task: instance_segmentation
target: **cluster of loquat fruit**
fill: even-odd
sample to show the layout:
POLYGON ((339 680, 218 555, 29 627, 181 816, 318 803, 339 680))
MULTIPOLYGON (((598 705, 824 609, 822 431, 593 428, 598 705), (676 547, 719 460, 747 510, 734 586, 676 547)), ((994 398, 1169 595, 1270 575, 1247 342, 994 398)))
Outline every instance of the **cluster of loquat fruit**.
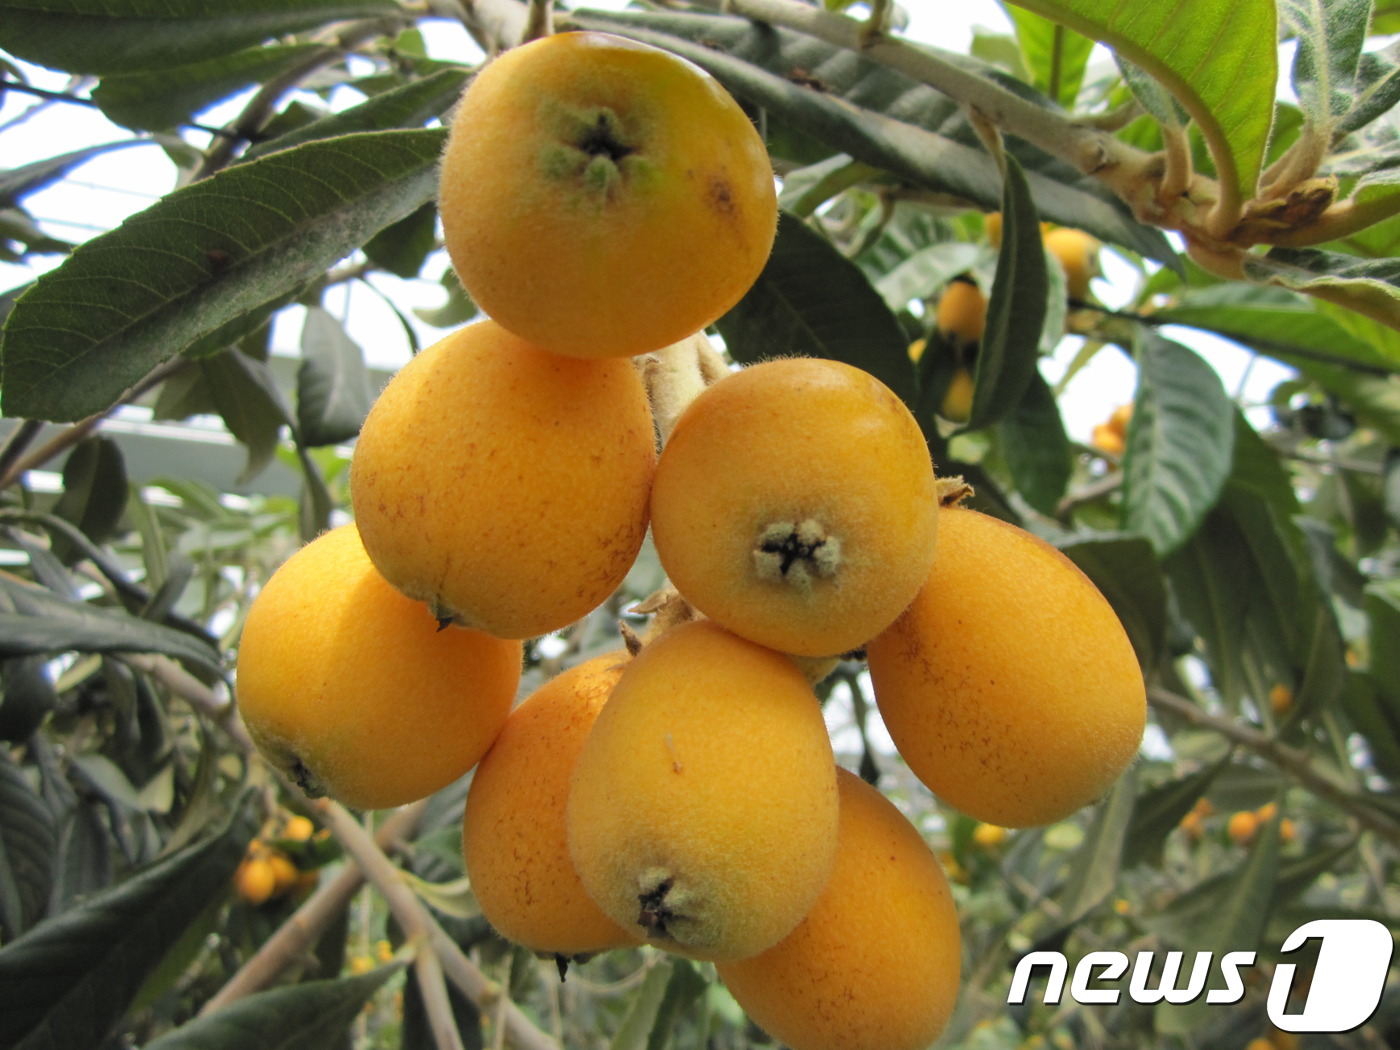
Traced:
POLYGON ((549 35, 493 58, 464 92, 442 163, 440 205, 448 253, 465 289, 487 314, 414 357, 382 391, 364 424, 351 466, 352 521, 304 545, 268 580, 249 611, 240 644, 236 693, 257 747, 304 790, 365 809, 398 805, 431 794, 475 768, 462 819, 464 860, 481 911, 505 938, 562 959, 646 943, 714 966, 758 1025, 796 1049, 925 1047, 945 1025, 958 993, 959 926, 944 870, 918 830, 882 792, 838 767, 814 685, 845 655, 864 653, 883 720, 910 769, 944 801, 983 822, 1012 828, 1054 822, 1102 796, 1136 752, 1145 719, 1144 685, 1133 650, 1110 605, 1063 553, 1021 529, 956 504, 965 488, 937 478, 920 426, 892 391, 862 369, 819 359, 776 359, 714 376, 658 427, 658 389, 641 378, 670 349, 691 344, 756 281, 773 243, 777 210, 771 165, 754 125, 714 79, 669 53, 599 33, 549 35), (515 706, 524 641, 570 625, 609 598, 632 565, 649 529, 670 585, 645 636, 562 672, 515 706))

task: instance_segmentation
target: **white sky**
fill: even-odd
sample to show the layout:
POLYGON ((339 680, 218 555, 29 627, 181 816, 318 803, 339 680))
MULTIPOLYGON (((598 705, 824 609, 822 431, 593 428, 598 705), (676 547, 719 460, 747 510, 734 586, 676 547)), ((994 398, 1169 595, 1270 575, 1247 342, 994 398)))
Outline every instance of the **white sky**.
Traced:
MULTIPOLYGON (((25 207, 51 235, 78 242, 118 224, 124 217, 145 207, 175 186, 175 168, 157 145, 142 145, 102 155, 78 168, 69 178, 26 199, 25 207)), ((130 133, 107 122, 96 110, 54 103, 19 123, 11 123, 36 101, 11 91, 0 104, 0 167, 12 167, 86 145, 127 139, 130 133)), ((1086 441, 1094 424, 1104 420, 1115 405, 1131 400, 1136 371, 1120 351, 1107 347, 1068 386, 1060 402, 1072 437, 1086 441)), ((332 290, 325 304, 332 314, 342 319, 373 365, 393 369, 407 361, 410 350, 399 322, 378 295, 354 283, 332 290)), ((912 19, 907 35, 962 53, 970 48, 974 25, 1007 32, 1009 23, 997 0, 904 0, 912 19)), ((1258 361, 1234 345, 1193 333, 1175 335, 1206 353, 1232 393, 1244 386, 1249 398, 1260 401, 1286 372, 1268 361, 1258 361)), ((406 281, 379 275, 374 281, 412 320, 412 308, 440 306, 442 291, 428 281, 406 281)), ((433 57, 473 60, 480 54, 459 24, 439 20, 423 26, 433 57)), ((1105 278, 1095 282, 1095 292, 1109 306, 1123 305, 1131 291, 1136 272, 1110 252, 1104 252, 1105 278)), ((0 290, 15 287, 62 260, 48 255, 25 267, 0 262, 0 290)), ((274 333, 274 350, 295 355, 300 325, 296 310, 286 312, 293 316, 274 333)), ((1068 340, 1045 367, 1046 378, 1055 383, 1079 347, 1076 340, 1068 340)), ((57 91, 65 88, 65 77, 31 68, 31 83, 57 91)), ((199 116, 202 122, 217 125, 238 111, 239 100, 199 116)), ((446 333, 421 323, 415 325, 424 346, 446 333)), ((423 276, 436 279, 447 266, 441 255, 427 265, 423 276)), ((596 0, 594 7, 623 7, 623 0, 596 0)), ((346 91, 345 105, 359 97, 346 91)))

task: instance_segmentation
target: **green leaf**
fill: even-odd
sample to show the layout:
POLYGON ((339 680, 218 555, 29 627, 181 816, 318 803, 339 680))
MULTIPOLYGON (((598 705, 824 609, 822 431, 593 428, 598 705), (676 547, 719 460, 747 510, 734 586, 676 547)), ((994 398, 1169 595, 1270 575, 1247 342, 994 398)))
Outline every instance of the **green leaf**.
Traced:
POLYGON ((1180 612, 1199 637, 1214 686, 1228 702, 1237 698, 1243 688, 1241 662, 1244 634, 1244 616, 1251 599, 1250 586, 1253 581, 1247 566, 1237 555, 1244 541, 1229 516, 1212 512, 1203 527, 1163 561, 1180 612))
POLYGON ((402 970, 401 964, 382 966, 366 974, 330 980, 313 980, 254 994, 237 1001, 212 1014, 202 1016, 145 1045, 145 1050, 246 1050, 252 1046, 265 1050, 327 1050, 344 1045, 347 1030, 376 991, 402 970))
POLYGON ((1141 793, 1135 802, 1123 849, 1123 866, 1128 869, 1140 864, 1159 865, 1165 838, 1175 829, 1206 793, 1219 774, 1230 764, 1231 756, 1228 752, 1221 759, 1192 773, 1156 786, 1141 793))
POLYGON ((1279 18, 1296 37, 1297 45, 1292 73, 1292 86, 1309 121, 1321 129, 1330 129, 1334 121, 1345 116, 1353 108, 1358 67, 1366 38, 1371 10, 1371 0, 1279 0, 1279 18))
POLYGON ((221 0, 217 5, 201 0, 8 0, 0 9, 0 47, 26 61, 75 73, 108 74, 162 69, 227 54, 267 40, 347 19, 384 17, 399 10, 393 0, 221 0))
POLYGON ((912 300, 927 298, 953 278, 974 268, 983 258, 984 250, 981 246, 963 242, 946 241, 929 245, 912 253, 876 282, 876 287, 891 311, 897 312, 906 308, 912 300))
POLYGON ((1003 234, 995 275, 988 301, 986 324, 976 363, 974 393, 967 429, 974 430, 1002 420, 1016 409, 1036 373, 1048 291, 1046 260, 1036 209, 1020 166, 1013 157, 1007 156, 1002 204, 1003 234))
MULTIPOLYGON (((1278 819, 1265 823, 1243 863, 1235 870, 1213 876, 1177 896, 1160 913, 1141 917, 1144 924, 1159 934, 1170 947, 1185 951, 1213 951, 1219 959, 1225 952, 1258 950, 1269 918, 1273 910, 1279 859, 1278 819)), ((1204 996, 1192 1004, 1158 1004, 1155 1015, 1158 1033, 1181 1034, 1196 1026, 1211 1009, 1204 996)), ((1207 987, 1217 987, 1216 978, 1207 987)))
MULTIPOLYGON (((799 131, 806 142, 815 141, 827 148, 820 156, 799 158, 804 165, 838 153, 907 181, 993 211, 1000 207, 1000 173, 961 107, 949 97, 881 64, 804 34, 731 17, 674 12, 590 11, 570 14, 568 24, 610 31, 670 50, 706 69, 739 99, 762 110, 770 130, 770 151, 774 150, 774 125, 799 131)), ((1137 223, 1122 201, 1092 178, 1018 140, 1009 139, 1006 147, 1024 167, 1039 210, 1044 218, 1085 230, 1102 239, 1176 267, 1177 255, 1160 230, 1137 223)), ((939 56, 991 78, 1007 89, 1044 102, 1034 91, 996 69, 961 55, 938 51, 939 56)))
POLYGON ((91 652, 147 652, 167 655, 207 672, 218 673, 222 665, 217 650, 189 634, 115 610, 78 601, 67 601, 43 590, 0 575, 0 588, 13 605, 14 612, 0 610, 0 656, 31 655, 51 655, 68 651, 91 652))
POLYGON ((200 358, 197 362, 204 381, 203 387, 229 431, 247 450, 247 461, 235 483, 246 484, 271 462, 277 449, 282 427, 290 422, 290 415, 268 364, 232 347, 211 356, 200 358))
POLYGON ((92 91, 91 98, 112 122, 130 128, 142 130, 163 130, 188 122, 194 114, 247 87, 271 79, 316 55, 334 55, 323 45, 309 43, 263 46, 188 64, 164 67, 156 71, 109 75, 92 91))
POLYGON ((1123 528, 1147 537, 1159 554, 1170 553, 1190 536, 1217 499, 1231 466, 1234 435, 1234 407, 1217 373, 1192 350, 1149 331, 1142 332, 1138 357, 1139 379, 1124 459, 1123 528))
POLYGON ((1181 0, 1172 4, 1123 4, 1115 0, 1011 0, 1015 3, 1105 44, 1161 81, 1200 127, 1222 180, 1242 202, 1253 196, 1273 120, 1277 67, 1277 21, 1273 0, 1181 0))
POLYGON ((214 896, 224 892, 251 836, 251 829, 232 819, 216 836, 172 855, 120 883, 43 922, 0 949, 0 983, 7 993, 0 1002, 0 1044, 19 1050, 79 1050, 98 1047, 125 1012, 145 980, 214 896))
POLYGON ((671 972, 645 1050, 663 1050, 670 1045, 679 1028, 679 1019, 689 1007, 708 991, 711 984, 694 964, 683 958, 672 959, 671 972))
POLYGON ((1245 274, 1251 279, 1301 292, 1347 308, 1390 328, 1400 330, 1400 259, 1359 259, 1355 256, 1315 249, 1288 249, 1275 247, 1264 256, 1248 256, 1245 262, 1245 274))
MULTIPOLYGON (((441 1050, 426 1014, 416 968, 409 971, 404 984, 402 1013, 403 1021, 399 1050, 441 1050)), ((480 1010, 455 984, 447 982, 447 990, 454 1020, 463 1044, 463 1050, 484 1050, 484 1032, 480 1010)), ((289 1046, 287 1050, 299 1050, 289 1046)))
POLYGON ((1145 668, 1155 668, 1165 640, 1167 621, 1167 595, 1161 567, 1149 543, 1140 536, 1110 536, 1073 537, 1059 547, 1091 580, 1113 608, 1131 641, 1140 663, 1145 668))
POLYGON ((1358 65, 1355 96, 1352 107, 1339 125, 1339 130, 1349 132, 1361 129, 1392 109, 1400 100, 1400 44, 1393 44, 1382 51, 1364 53, 1358 65))
POLYGON ((0 749, 0 933, 6 943, 15 939, 36 923, 46 913, 53 885, 57 846, 53 815, 45 801, 32 789, 19 768, 4 749, 0 749))
POLYGON ((347 442, 358 434, 373 397, 363 351, 349 336, 341 325, 321 307, 308 308, 301 338, 303 360, 298 373, 298 436, 302 444, 313 447, 347 442))
MULTIPOLYGON (((81 442, 70 452, 63 469, 63 492, 53 506, 53 513, 77 527, 95 544, 102 544, 116 532, 124 513, 128 497, 127 473, 120 445, 110 437, 96 436, 81 442)), ((55 537, 54 550, 66 563, 81 557, 81 552, 61 537, 55 537)))
POLYGON ((1058 404, 1049 385, 1037 371, 1031 378, 1018 406, 996 426, 1015 491, 1034 509, 1053 518, 1067 488, 1073 467, 1073 456, 1058 404))
POLYGON ((84 244, 57 269, 45 274, 17 301, 6 322, 0 360, 4 412, 8 415, 71 421, 106 409, 150 370, 244 316, 282 298, 319 275, 381 229, 421 206, 436 191, 437 163, 446 133, 440 129, 364 133, 310 143, 234 167, 174 192, 117 228, 84 244))
POLYGON ((1014 26, 1022 60, 1033 78, 1033 85, 1067 110, 1073 110, 1082 84, 1094 41, 1030 11, 1003 5, 1014 26))
POLYGON ((316 120, 265 142, 254 144, 241 156, 243 162, 306 143, 355 133, 419 127, 432 118, 440 116, 457 100, 470 73, 467 69, 446 69, 377 95, 359 104, 316 120))
POLYGON ((382 230, 364 245, 364 251, 370 262, 396 276, 406 279, 416 278, 436 245, 437 210, 434 202, 429 202, 404 218, 382 230))
POLYGON ((907 340, 897 319, 860 270, 821 235, 797 219, 780 212, 776 242, 762 273, 740 302, 716 324, 733 359, 745 363, 776 356, 796 355, 828 358, 863 368, 888 386, 911 407, 917 400, 914 368, 907 351, 907 340))
POLYGON ((1057 895, 1059 909, 1058 922, 1068 926, 1075 923, 1110 895, 1117 883, 1124 842, 1133 813, 1136 794, 1136 767, 1131 765, 1115 785, 1105 800, 1096 806, 1083 842, 1070 861, 1070 871, 1065 883, 1057 895))
MULTIPOLYGON (((1394 781, 1400 778, 1400 703, 1389 683, 1382 684, 1374 675, 1352 672, 1348 678, 1342 701, 1343 708, 1352 724, 1365 740, 1375 770, 1394 781)), ((1400 645, 1400 632, 1393 623, 1379 629, 1373 619, 1372 636, 1382 635, 1389 644, 1400 645)))

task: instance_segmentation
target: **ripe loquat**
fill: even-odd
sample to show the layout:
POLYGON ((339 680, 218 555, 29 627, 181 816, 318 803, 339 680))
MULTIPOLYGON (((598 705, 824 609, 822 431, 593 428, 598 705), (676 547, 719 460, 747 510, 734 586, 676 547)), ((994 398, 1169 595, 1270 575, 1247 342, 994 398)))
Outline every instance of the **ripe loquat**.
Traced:
POLYGON ((802 922, 780 943, 753 958, 716 964, 719 976, 756 1025, 794 1050, 921 1050, 935 1040, 951 1016, 957 995, 961 960, 961 936, 949 885, 940 862, 908 819, 879 791, 845 770, 839 770, 840 814, 836 860, 827 886, 802 922))
POLYGON ((576 762, 567 807, 569 851, 581 881, 602 910, 623 928, 639 931, 651 943, 682 955, 704 960, 737 959, 765 950, 787 935, 810 909, 829 877, 836 847, 838 800, 833 753, 819 704, 803 674, 789 658, 732 634, 710 620, 677 625, 646 644, 624 671, 590 731, 576 762))
POLYGON ((392 379, 375 402, 361 431, 351 464, 351 501, 366 548, 379 571, 404 594, 428 603, 434 616, 505 638, 525 639, 564 627, 590 612, 615 590, 631 566, 646 534, 648 497, 656 456, 652 419, 643 384, 630 360, 576 360, 541 351, 489 320, 468 325, 421 352, 392 379))
POLYGON ((1068 299, 1083 300, 1089 296, 1091 280, 1099 273, 1098 257, 1102 246, 1098 240, 1084 231, 1068 227, 1058 227, 1044 234, 1044 246, 1059 263, 1064 272, 1068 299))
POLYGON ((680 417, 658 462, 651 502, 652 534, 661 563, 678 591, 697 609, 739 635, 780 651, 807 656, 828 656, 854 650, 887 626, 916 594, 933 559, 938 517, 934 473, 925 439, 909 410, 885 385, 861 369, 829 360, 793 358, 767 361, 726 376, 702 392, 680 417))
POLYGON ((600 32, 564 32, 509 49, 483 67, 463 96, 443 158, 439 205, 448 253, 468 295, 506 328, 551 352, 584 357, 636 355, 665 347, 714 322, 744 295, 765 265, 776 231, 777 207, 772 165, 754 124, 719 82, 695 65, 661 49, 600 32))
POLYGON ((298 550, 269 579, 251 605, 239 643, 236 684, 237 706, 252 738, 267 759, 313 797, 328 795, 351 807, 369 809, 396 806, 428 796, 466 773, 487 750, 510 710, 521 671, 522 645, 463 628, 441 629, 425 606, 399 593, 373 568, 353 523, 326 532, 298 550))
POLYGON ((584 890, 569 856, 565 809, 573 771, 586 737, 629 659, 622 651, 596 657, 553 677, 513 710, 492 747, 474 772, 464 811, 463 850, 472 889, 484 916, 501 935, 536 952, 572 956, 638 943, 640 937, 606 917, 584 890))
POLYGON ((910 768, 938 797, 977 820, 1013 828, 1052 823, 1102 796, 1136 755, 1146 719, 1145 685, 1134 650, 1113 609, 1086 576, 1063 553, 1024 530, 968 508, 945 508, 941 513, 937 557, 920 593, 894 624, 865 647, 877 705, 894 743, 910 768))

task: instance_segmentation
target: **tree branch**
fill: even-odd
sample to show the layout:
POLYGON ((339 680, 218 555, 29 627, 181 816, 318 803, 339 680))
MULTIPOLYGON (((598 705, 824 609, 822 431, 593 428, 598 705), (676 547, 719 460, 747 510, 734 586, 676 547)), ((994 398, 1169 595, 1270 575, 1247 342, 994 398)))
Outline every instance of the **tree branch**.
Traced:
POLYGON ((1359 824, 1381 836, 1393 846, 1400 846, 1400 824, 1371 805, 1366 798, 1313 765, 1307 752, 1282 743, 1275 738, 1253 728, 1207 712, 1191 700, 1158 687, 1149 687, 1148 702, 1155 708, 1217 733, 1269 762, 1290 776, 1303 787, 1352 816, 1359 824))

